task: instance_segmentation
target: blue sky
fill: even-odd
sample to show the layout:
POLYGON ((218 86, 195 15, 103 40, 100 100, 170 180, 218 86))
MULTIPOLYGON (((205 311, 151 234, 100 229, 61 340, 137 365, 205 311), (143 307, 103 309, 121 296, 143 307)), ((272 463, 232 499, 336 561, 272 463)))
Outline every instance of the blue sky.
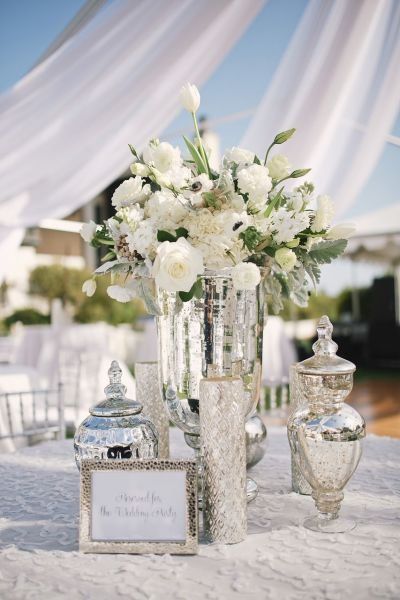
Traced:
MULTIPOLYGON (((210 119, 256 107, 262 96, 275 70, 306 5, 308 0, 269 0, 259 15, 220 66, 202 88, 202 110, 210 119)), ((0 0, 0 92, 6 90, 19 80, 30 69, 41 54, 84 4, 84 0, 0 0)), ((384 205, 388 205, 399 201, 397 179, 400 166, 400 148, 387 144, 380 161, 350 212, 345 216, 347 220, 384 205)), ((217 130, 221 138, 222 149, 238 144, 249 122, 247 118, 236 122, 220 125, 217 130)), ((329 278, 324 277, 323 286, 330 291, 335 291, 338 285, 348 284, 349 270, 343 267, 334 277, 335 268, 329 267, 329 278)), ((188 126, 187 113, 182 112, 166 130, 165 137, 188 126)), ((366 282, 377 269, 359 267, 359 279, 361 283, 366 282)), ((392 133, 400 136, 400 117, 392 133)))

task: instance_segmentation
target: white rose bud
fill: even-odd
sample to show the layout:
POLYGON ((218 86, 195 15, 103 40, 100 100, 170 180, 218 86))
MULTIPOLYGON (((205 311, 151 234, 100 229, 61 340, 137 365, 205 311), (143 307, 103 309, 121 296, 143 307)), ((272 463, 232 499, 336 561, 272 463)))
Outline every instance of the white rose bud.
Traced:
POLYGON ((84 293, 89 297, 93 296, 96 290, 97 285, 95 280, 93 279, 89 279, 84 282, 82 286, 82 292, 84 293))
POLYGON ((267 165, 269 172, 270 177, 275 180, 280 180, 288 176, 291 172, 292 168, 287 157, 283 155, 276 155, 270 159, 267 163, 267 165))
POLYGON ((136 176, 146 177, 148 176, 150 172, 149 168, 145 165, 141 163, 132 163, 130 167, 131 173, 136 176))
POLYGON ((254 290, 261 280, 261 274, 258 266, 253 263, 244 263, 242 262, 233 267, 232 272, 232 281, 233 285, 236 290, 254 290))
POLYGON ((82 226, 80 230, 80 234, 82 238, 83 238, 85 242, 90 243, 93 239, 95 235, 97 228, 97 224, 93 221, 92 220, 88 223, 86 223, 82 224, 82 226))
POLYGON ((275 259, 277 263, 283 271, 288 272, 292 271, 297 261, 296 255, 291 249, 287 248, 281 248, 276 251, 275 255, 275 259))
POLYGON ((180 99, 182 104, 185 109, 191 113, 195 113, 198 109, 200 105, 200 96, 199 92, 197 88, 194 84, 187 83, 180 89, 180 99))
POLYGON ((202 253, 187 242, 185 238, 180 238, 175 242, 164 242, 158 247, 156 256, 153 267, 153 275, 158 286, 167 291, 172 292, 189 292, 196 280, 198 276, 202 274, 204 270, 202 253))
POLYGON ((334 226, 327 231, 325 238, 329 240, 347 239, 356 232, 356 228, 353 224, 349 223, 345 223, 334 226))

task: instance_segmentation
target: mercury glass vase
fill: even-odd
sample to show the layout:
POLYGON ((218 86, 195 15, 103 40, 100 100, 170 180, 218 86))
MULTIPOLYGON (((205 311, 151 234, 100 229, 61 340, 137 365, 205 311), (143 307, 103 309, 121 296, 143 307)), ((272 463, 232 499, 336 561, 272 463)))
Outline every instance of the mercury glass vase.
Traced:
MULTIPOLYGON (((263 279, 255 290, 237 291, 233 285, 230 268, 217 271, 207 271, 201 279, 203 290, 201 298, 194 298, 188 302, 182 302, 177 294, 158 290, 158 302, 161 312, 158 318, 159 359, 160 381, 165 402, 172 422, 184 432, 186 443, 198 453, 200 446, 199 387, 201 379, 211 377, 241 377, 244 384, 243 413, 246 418, 252 415, 259 400, 262 368, 262 355, 265 302, 263 279)), ((248 488, 248 493, 257 495, 256 485, 252 493, 248 488)))
POLYGON ((307 405, 301 404, 288 421, 288 434, 294 458, 300 471, 310 486, 317 510, 317 515, 307 518, 304 523, 305 527, 319 532, 337 533, 350 530, 355 526, 355 521, 339 517, 340 506, 344 496, 343 489, 352 476, 360 460, 362 451, 362 441, 365 436, 365 422, 358 412, 344 402, 352 388, 353 380, 354 364, 336 355, 337 345, 331 338, 332 326, 328 318, 324 315, 318 325, 318 340, 313 346, 314 356, 297 365, 299 393, 307 399, 307 405))

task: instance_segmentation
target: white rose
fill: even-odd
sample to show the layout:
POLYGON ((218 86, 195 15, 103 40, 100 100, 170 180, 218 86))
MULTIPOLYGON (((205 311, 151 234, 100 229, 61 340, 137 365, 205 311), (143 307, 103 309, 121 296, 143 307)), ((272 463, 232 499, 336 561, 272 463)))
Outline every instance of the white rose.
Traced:
POLYGON ((193 84, 187 83, 180 89, 180 99, 182 104, 185 109, 191 113, 195 113, 198 109, 200 105, 200 94, 197 87, 193 84))
POLYGON ((202 255, 200 251, 192 246, 184 238, 180 238, 175 242, 164 242, 157 248, 157 255, 153 267, 153 275, 158 286, 170 292, 176 292, 181 291, 188 292, 196 281, 197 277, 203 273, 204 269, 202 255))
POLYGON ((242 263, 244 262, 238 264, 232 268, 232 279, 233 285, 236 290, 254 290, 261 280, 261 276, 260 271, 258 266, 253 263, 242 263))
POLYGON ((82 292, 84 293, 89 297, 93 296, 96 290, 97 285, 95 280, 93 279, 89 279, 84 282, 82 286, 82 292))
POLYGON ((238 187, 243 194, 248 194, 249 201, 251 205, 260 210, 266 203, 268 199, 268 193, 272 186, 272 181, 268 173, 268 169, 262 165, 252 164, 251 166, 241 169, 238 174, 238 187))
POLYGON ((311 225, 311 232, 319 232, 328 228, 330 224, 334 214, 334 207, 332 202, 327 194, 322 196, 318 196, 317 201, 317 209, 315 215, 314 221, 311 225))
POLYGON ((270 177, 275 180, 280 180, 288 176, 291 172, 291 166, 287 157, 283 155, 276 155, 268 161, 267 165, 269 172, 270 177))
POLYGON ((82 226, 80 230, 80 234, 82 238, 83 238, 85 242, 90 243, 94 237, 97 229, 97 224, 93 221, 92 220, 88 223, 86 223, 82 224, 82 226))
POLYGON ((117 301, 122 303, 126 303, 130 301, 134 296, 133 290, 126 286, 115 285, 107 286, 107 293, 109 297, 117 301))
POLYGON ((137 202, 142 202, 150 195, 151 191, 150 186, 147 184, 143 186, 143 180, 139 177, 130 177, 130 178, 121 183, 115 191, 112 197, 112 204, 118 210, 128 206, 137 202))
POLYGON ((292 271, 297 261, 296 255, 291 249, 287 248, 279 248, 275 253, 275 259, 277 263, 282 269, 283 271, 288 272, 292 271))
POLYGON ((134 233, 128 236, 127 240, 129 244, 129 248, 131 252, 135 251, 143 257, 154 258, 156 249, 158 244, 157 239, 157 231, 154 222, 150 219, 140 221, 134 233))
POLYGON ((239 147, 233 147, 228 151, 224 153, 223 162, 234 163, 241 165, 250 165, 254 163, 255 154, 249 150, 243 149, 239 147))
POLYGON ((138 162, 131 164, 130 169, 133 175, 137 176, 146 177, 148 176, 150 172, 148 167, 141 163, 138 162))
POLYGON ((326 234, 325 238, 329 240, 347 239, 356 232, 356 228, 353 224, 349 223, 344 223, 331 227, 326 234))

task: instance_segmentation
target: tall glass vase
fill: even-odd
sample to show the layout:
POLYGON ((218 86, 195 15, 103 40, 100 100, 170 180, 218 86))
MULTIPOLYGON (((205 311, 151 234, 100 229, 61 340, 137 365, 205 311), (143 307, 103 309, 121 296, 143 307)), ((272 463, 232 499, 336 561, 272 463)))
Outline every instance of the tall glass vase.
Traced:
MULTIPOLYGON (((259 400, 262 369, 263 332, 265 316, 265 300, 263 280, 255 290, 236 291, 228 268, 218 271, 207 271, 202 278, 203 288, 202 296, 183 303, 177 294, 158 290, 158 303, 162 314, 158 318, 159 360, 159 372, 163 395, 171 420, 184 432, 186 443, 198 453, 200 448, 199 385, 201 379, 216 376, 241 377, 244 385, 243 413, 246 418, 252 415, 259 400)), ((257 493, 256 485, 253 491, 247 489, 250 496, 257 493)), ((264 269, 263 277, 267 276, 264 269)))

